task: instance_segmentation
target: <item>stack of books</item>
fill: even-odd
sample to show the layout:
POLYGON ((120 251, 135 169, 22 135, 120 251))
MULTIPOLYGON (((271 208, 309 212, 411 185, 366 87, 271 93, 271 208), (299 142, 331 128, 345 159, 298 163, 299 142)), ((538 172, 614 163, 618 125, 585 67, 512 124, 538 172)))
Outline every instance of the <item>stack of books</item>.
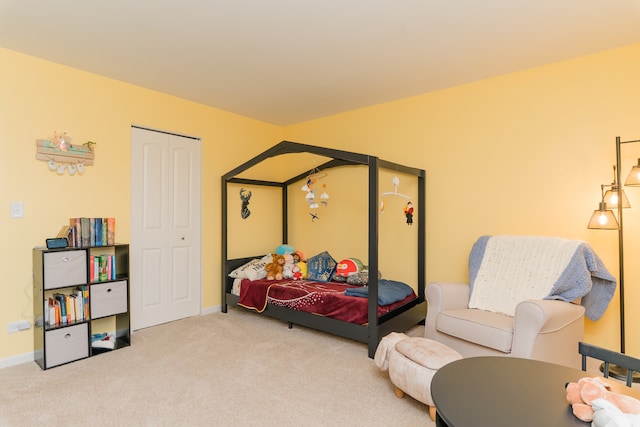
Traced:
POLYGON ((101 255, 89 255, 89 269, 90 281, 91 283, 108 281, 116 279, 116 266, 115 255, 109 254, 105 254, 101 255))
POLYGON ((69 226, 63 226, 57 237, 66 237, 69 243, 69 247, 88 247, 113 246, 115 243, 115 218, 94 218, 78 217, 69 219, 69 226))

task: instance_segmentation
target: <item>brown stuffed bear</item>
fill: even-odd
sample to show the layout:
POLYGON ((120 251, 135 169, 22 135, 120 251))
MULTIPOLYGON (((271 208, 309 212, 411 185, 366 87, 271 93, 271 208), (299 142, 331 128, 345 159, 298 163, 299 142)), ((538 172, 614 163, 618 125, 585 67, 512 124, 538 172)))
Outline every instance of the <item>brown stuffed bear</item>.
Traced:
POLYGON ((266 278, 269 280, 281 280, 283 276, 283 272, 285 261, 284 255, 272 254, 272 262, 265 265, 265 269, 267 274, 266 278))
MULTIPOLYGON (((616 407, 624 414, 640 414, 640 401, 632 397, 610 391, 610 387, 598 378, 585 377, 576 382, 571 382, 566 385, 566 395, 567 401, 571 404, 573 413, 580 420, 586 422, 594 421, 595 409, 591 403, 598 399, 602 399, 612 403, 616 407)), ((596 423, 594 425, 598 426, 600 424, 596 423)))

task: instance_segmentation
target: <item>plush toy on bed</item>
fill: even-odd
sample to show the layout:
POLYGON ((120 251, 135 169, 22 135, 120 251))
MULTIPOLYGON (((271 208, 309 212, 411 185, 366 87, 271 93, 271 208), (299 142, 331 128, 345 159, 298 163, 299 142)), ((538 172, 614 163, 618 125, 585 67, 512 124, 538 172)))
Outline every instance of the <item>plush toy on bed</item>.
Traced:
POLYGON ((292 254, 296 251, 295 250, 291 245, 284 244, 277 246, 275 253, 281 255, 292 254))
POLYGON ((265 269, 267 274, 266 277, 269 280, 281 280, 283 277, 283 273, 285 261, 285 255, 273 254, 272 257, 272 262, 265 265, 265 269))
POLYGON ((580 421, 591 422, 593 427, 614 427, 632 425, 640 425, 640 401, 632 397, 610 391, 610 387, 598 378, 585 377, 576 382, 571 382, 566 385, 566 400, 571 404, 573 413, 580 421))
POLYGON ((336 266, 334 276, 338 278, 346 278, 363 270, 364 267, 362 262, 356 258, 348 258, 340 261, 336 266))
POLYGON ((302 261, 300 261, 295 264, 294 265, 294 274, 293 278, 296 280, 302 280, 307 278, 307 274, 308 270, 306 262, 302 261))
POLYGON ((290 279, 294 278, 294 269, 295 267, 293 254, 288 253, 284 255, 285 261, 285 262, 283 266, 283 272, 282 274, 284 279, 290 279))

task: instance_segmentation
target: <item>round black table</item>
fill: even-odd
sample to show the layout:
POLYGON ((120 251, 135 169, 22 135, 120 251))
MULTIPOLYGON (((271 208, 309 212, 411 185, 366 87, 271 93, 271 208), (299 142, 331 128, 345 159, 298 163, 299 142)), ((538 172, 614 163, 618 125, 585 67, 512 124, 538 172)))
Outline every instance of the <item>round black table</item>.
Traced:
POLYGON ((590 375, 585 372, 567 367, 540 361, 508 357, 475 357, 462 359, 446 365, 438 370, 432 379, 431 388, 432 397, 437 410, 436 419, 436 426, 461 427, 529 427, 554 427, 573 426, 586 427, 591 424, 579 421, 572 413, 571 408, 566 399, 565 384, 590 375))

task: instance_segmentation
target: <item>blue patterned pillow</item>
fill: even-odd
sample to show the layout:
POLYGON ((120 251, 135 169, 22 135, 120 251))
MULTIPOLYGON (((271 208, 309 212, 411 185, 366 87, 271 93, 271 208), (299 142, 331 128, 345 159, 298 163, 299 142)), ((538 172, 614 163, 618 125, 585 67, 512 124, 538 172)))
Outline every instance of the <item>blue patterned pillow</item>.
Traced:
POLYGON ((306 260, 308 269, 307 279, 315 281, 326 282, 330 280, 337 263, 326 250, 325 251, 306 260))

